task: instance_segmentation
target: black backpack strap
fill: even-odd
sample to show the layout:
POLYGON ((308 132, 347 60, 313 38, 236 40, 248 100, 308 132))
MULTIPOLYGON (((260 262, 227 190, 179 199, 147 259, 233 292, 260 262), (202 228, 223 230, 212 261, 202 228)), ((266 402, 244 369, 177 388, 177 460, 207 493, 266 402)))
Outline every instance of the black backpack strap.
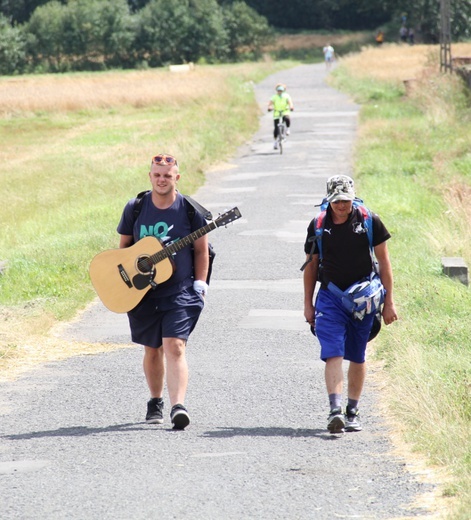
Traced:
POLYGON ((136 221, 141 211, 144 197, 152 190, 147 190, 140 192, 136 197, 134 203, 133 210, 133 214, 134 222, 136 221))
MULTIPOLYGON (((200 213, 206 220, 213 220, 213 217, 211 212, 205 208, 195 200, 190 197, 190 196, 182 194, 182 195, 186 201, 190 204, 190 206, 200 213)), ((194 215, 194 214, 189 217, 191 221, 194 215)))

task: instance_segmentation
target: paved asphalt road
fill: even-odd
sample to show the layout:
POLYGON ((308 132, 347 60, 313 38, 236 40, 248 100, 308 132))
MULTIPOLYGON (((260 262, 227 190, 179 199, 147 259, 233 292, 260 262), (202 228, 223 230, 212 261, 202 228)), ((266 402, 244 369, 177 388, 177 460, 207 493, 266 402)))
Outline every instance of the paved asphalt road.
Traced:
MULTIPOLYGON (((303 244, 306 227, 322 197, 327 176, 337 173, 351 173, 351 154, 359 108, 345 96, 326 86, 324 64, 298 67, 274 75, 255 87, 261 110, 260 129, 226 168, 208 173, 207 184, 194 196, 216 214, 237 205, 244 218, 209 235, 217 251, 213 277, 204 313, 188 345, 190 381, 187 403, 193 422, 184 433, 170 430, 167 403, 165 425, 148 425, 143 421, 148 394, 142 370, 142 347, 132 346, 101 355, 76 357, 63 362, 46 364, 13 382, 0 384, 0 519, 319 519, 342 518, 381 519, 427 516, 416 500, 433 489, 409 473, 403 460, 392 451, 387 428, 378 410, 375 384, 369 378, 361 404, 364 432, 330 436, 326 430, 328 407, 318 346, 304 322, 301 265, 304 259, 303 244), (291 135, 281 156, 272 149, 272 120, 265 107, 278 81, 286 82, 295 104, 291 135)), ((126 315, 114 315, 97 302, 64 332, 69 340, 130 344, 126 315)))

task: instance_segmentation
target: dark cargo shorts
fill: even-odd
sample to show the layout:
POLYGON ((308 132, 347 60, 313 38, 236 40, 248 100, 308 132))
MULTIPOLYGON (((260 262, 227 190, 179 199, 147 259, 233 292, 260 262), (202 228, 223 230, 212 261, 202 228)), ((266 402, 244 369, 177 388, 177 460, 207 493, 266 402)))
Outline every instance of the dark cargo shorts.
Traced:
POLYGON ((157 348, 162 346, 163 338, 177 338, 187 340, 196 325, 204 306, 204 299, 190 286, 177 294, 161 298, 145 297, 139 305, 128 313, 132 342, 150 347, 157 348))

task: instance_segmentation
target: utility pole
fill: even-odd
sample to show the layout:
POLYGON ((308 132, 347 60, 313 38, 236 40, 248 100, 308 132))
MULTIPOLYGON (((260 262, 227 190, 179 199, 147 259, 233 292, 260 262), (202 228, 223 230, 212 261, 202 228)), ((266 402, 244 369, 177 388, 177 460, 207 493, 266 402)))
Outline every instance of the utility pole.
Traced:
POLYGON ((451 39, 450 16, 450 0, 440 0, 440 72, 452 72, 451 49, 451 39))

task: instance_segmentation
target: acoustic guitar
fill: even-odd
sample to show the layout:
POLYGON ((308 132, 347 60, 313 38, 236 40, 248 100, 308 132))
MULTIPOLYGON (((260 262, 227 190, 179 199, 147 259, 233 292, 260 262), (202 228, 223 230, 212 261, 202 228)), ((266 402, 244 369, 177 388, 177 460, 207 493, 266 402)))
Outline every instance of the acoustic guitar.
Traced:
POLYGON ((189 246, 196 240, 218 227, 224 226, 242 217, 240 211, 235 207, 196 231, 166 246, 157 238, 152 236, 144 237, 133 245, 127 248, 111 249, 98 254, 91 261, 89 272, 92 283, 99 297, 105 306, 110 310, 117 313, 127 312, 134 308, 151 288, 155 289, 160 284, 168 280, 174 274, 175 266, 171 256, 185 247, 189 246))

